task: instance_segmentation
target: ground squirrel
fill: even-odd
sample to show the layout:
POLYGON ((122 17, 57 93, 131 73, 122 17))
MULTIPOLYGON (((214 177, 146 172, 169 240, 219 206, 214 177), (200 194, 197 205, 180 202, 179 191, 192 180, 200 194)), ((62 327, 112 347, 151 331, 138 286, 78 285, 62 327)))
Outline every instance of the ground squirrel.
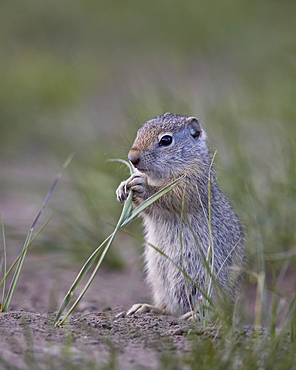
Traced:
MULTIPOLYGON (((155 307, 174 315, 180 315, 192 311, 204 297, 196 286, 192 284, 176 266, 180 266, 202 290, 206 290, 207 269, 202 261, 202 255, 207 255, 211 241, 215 250, 213 264, 217 280, 228 300, 233 302, 236 292, 237 278, 240 273, 243 256, 243 234, 241 225, 229 202, 216 184, 209 151, 206 142, 206 135, 197 118, 167 113, 148 120, 138 131, 136 139, 128 154, 128 158, 135 168, 134 174, 120 184, 116 192, 119 201, 124 202, 132 189, 133 195, 133 205, 137 206, 150 196, 174 180, 184 175, 185 177, 170 191, 148 207, 142 213, 146 244, 144 254, 145 258, 147 281, 152 289, 155 307), (170 260, 150 246, 155 246, 170 258, 170 260), (210 187, 210 197, 207 195, 210 187)), ((133 306, 129 313, 145 311, 153 306, 142 304, 133 306)), ((215 302, 215 292, 212 300, 215 302)))

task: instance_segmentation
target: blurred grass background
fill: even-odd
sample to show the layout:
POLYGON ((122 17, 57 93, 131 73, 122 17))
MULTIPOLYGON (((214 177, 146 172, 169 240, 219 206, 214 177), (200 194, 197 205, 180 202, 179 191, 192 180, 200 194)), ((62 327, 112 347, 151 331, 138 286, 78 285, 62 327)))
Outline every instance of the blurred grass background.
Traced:
MULTIPOLYGON (((291 267, 295 266, 296 146, 296 43, 295 39, 296 3, 292 1, 244 1, 224 0, 217 2, 163 0, 159 1, 110 1, 28 0, 1 3, 0 20, 0 120, 1 124, 0 147, 1 164, 0 183, 0 211, 11 238, 16 239, 28 229, 53 179, 70 152, 76 153, 73 161, 51 199, 50 206, 55 212, 54 219, 38 239, 36 251, 53 252, 58 256, 64 255, 71 260, 83 261, 104 237, 109 234, 119 215, 121 206, 116 202, 115 191, 120 181, 126 178, 127 172, 120 165, 106 162, 107 158, 125 158, 137 129, 146 119, 167 111, 198 116, 208 135, 210 148, 218 151, 216 162, 218 180, 225 193, 229 196, 245 225, 247 236, 247 250, 251 268, 258 269, 258 249, 263 249, 266 254, 283 253, 290 258, 291 267)), ((137 240, 122 234, 108 258, 109 267, 121 267, 129 247, 132 255, 142 251, 137 240)), ((276 268, 281 268, 283 260, 276 261, 276 268)), ((140 235, 140 229, 133 225, 133 231, 140 235)))

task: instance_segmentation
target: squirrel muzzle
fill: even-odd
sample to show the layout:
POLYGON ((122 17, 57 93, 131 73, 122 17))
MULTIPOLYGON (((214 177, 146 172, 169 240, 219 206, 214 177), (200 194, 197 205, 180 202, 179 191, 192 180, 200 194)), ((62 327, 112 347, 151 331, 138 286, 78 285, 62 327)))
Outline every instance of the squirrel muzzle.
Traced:
POLYGON ((140 160, 140 152, 138 148, 134 147, 132 147, 129 152, 128 154, 128 158, 132 164, 136 167, 140 160))

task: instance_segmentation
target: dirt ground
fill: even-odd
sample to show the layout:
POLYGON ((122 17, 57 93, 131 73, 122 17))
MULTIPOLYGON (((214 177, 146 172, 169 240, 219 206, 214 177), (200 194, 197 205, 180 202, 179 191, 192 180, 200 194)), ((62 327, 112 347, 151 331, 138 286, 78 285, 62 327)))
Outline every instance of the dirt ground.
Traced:
MULTIPOLYGON (((144 282, 143 272, 139 263, 133 263, 122 271, 100 270, 94 281, 72 316, 71 323, 59 328, 53 328, 54 314, 78 272, 80 266, 71 267, 59 266, 49 255, 29 253, 27 256, 8 312, 0 313, 0 369, 78 369, 83 368, 98 369, 162 369, 164 361, 172 361, 173 355, 184 354, 190 350, 191 344, 188 333, 195 333, 196 338, 215 334, 216 329, 197 327, 194 322, 186 321, 172 316, 145 314, 128 317, 123 314, 135 303, 150 302, 149 291, 144 282)), ((254 304, 255 290, 247 287, 246 295, 251 318, 254 304)), ((294 289, 295 279, 293 275, 285 284, 290 284, 290 290, 294 289)), ((172 364, 166 368, 174 368, 172 364)))
POLYGON ((29 369, 66 368, 99 368, 142 369, 160 369, 160 358, 171 352, 186 351, 190 345, 187 339, 187 334, 189 330, 194 328, 195 324, 170 316, 146 314, 127 317, 123 314, 135 302, 149 302, 148 290, 144 283, 143 275, 139 267, 131 268, 120 272, 100 271, 72 317, 71 323, 61 328, 53 328, 53 322, 54 314, 78 272, 78 268, 69 269, 65 268, 53 269, 50 261, 46 260, 41 256, 28 255, 15 292, 12 299, 10 310, 0 314, 0 368, 11 369, 29 369))

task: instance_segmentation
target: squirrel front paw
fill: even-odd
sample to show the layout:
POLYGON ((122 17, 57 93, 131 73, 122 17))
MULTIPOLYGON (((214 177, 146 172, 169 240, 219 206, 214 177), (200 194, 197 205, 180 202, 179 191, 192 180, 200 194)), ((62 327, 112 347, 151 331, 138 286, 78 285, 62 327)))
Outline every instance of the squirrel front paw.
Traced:
POLYGON ((145 174, 139 172, 135 172, 132 176, 130 176, 127 180, 122 182, 119 186, 116 191, 117 198, 119 202, 123 203, 127 198, 131 190, 133 193, 133 199, 132 197, 133 202, 138 203, 142 200, 142 201, 148 198, 147 191, 146 187, 147 179, 145 174))

